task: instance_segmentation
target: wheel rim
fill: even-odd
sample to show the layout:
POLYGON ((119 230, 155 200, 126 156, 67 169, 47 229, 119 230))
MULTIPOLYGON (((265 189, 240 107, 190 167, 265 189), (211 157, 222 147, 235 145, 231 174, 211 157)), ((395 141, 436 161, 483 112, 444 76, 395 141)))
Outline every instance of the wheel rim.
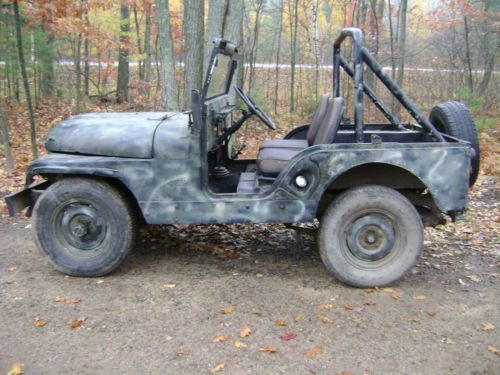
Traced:
POLYGON ((106 220, 98 206, 94 203, 80 202, 70 202, 62 205, 54 216, 53 227, 56 235, 59 241, 72 252, 78 255, 89 256, 98 251, 107 234, 107 225, 106 220))
POLYGON ((376 213, 363 216, 355 220, 348 226, 347 235, 347 246, 352 255, 362 260, 369 261, 377 261, 386 257, 394 247, 395 241, 395 232, 391 221, 386 215, 376 213))

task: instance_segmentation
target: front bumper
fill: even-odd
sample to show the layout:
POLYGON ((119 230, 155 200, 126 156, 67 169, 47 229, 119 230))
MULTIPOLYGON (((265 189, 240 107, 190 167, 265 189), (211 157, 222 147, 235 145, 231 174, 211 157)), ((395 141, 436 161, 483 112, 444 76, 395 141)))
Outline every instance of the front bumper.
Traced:
POLYGON ((29 208, 27 212, 26 211, 26 216, 30 217, 32 212, 33 207, 37 199, 50 184, 48 181, 43 181, 33 185, 20 191, 11 194, 4 197, 6 203, 8 208, 9 215, 14 216, 26 208, 29 208))

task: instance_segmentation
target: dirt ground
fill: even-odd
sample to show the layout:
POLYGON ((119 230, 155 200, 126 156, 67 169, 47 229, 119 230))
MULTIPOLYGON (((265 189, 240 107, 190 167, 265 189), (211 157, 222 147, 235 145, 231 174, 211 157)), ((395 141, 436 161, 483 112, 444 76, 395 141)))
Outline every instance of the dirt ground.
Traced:
POLYGON ((500 373, 500 303, 498 186, 492 178, 483 178, 472 195, 471 207, 463 222, 427 231, 425 255, 408 277, 389 289, 354 289, 338 283, 326 272, 317 253, 314 237, 278 225, 190 226, 151 227, 142 229, 136 248, 117 272, 102 278, 73 278, 58 273, 43 261, 32 240, 30 221, 23 218, 0 218, 0 373, 5 374, 18 362, 25 374, 302 374, 450 374, 492 375, 500 373))

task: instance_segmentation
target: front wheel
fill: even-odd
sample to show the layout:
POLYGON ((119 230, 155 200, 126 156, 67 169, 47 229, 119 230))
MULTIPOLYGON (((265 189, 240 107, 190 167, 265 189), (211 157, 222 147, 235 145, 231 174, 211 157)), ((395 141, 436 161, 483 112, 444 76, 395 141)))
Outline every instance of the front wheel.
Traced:
POLYGON ((419 214, 413 205, 400 193, 387 187, 375 185, 368 185, 348 190, 340 195, 330 204, 321 220, 319 234, 319 252, 325 266, 338 280, 355 287, 372 287, 388 285, 402 278, 415 264, 422 253, 423 245, 423 227, 419 214))
POLYGON ((99 276, 109 273, 119 266, 133 246, 136 229, 134 215, 127 201, 119 191, 107 183, 99 180, 86 178, 66 178, 55 183, 48 188, 37 201, 33 214, 35 241, 39 249, 56 269, 66 274, 74 276, 99 276))

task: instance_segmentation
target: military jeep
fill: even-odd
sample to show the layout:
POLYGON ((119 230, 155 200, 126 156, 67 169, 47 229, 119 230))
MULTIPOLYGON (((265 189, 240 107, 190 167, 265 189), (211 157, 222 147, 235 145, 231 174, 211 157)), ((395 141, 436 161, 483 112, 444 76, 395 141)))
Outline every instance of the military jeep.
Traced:
POLYGON ((355 287, 380 286, 390 284, 403 277, 415 264, 423 250, 423 227, 443 222, 444 214, 454 219, 466 209, 468 189, 476 180, 479 164, 479 151, 474 123, 466 107, 457 101, 437 105, 427 119, 363 46, 363 35, 360 29, 346 28, 334 43, 333 92, 321 97, 310 124, 294 128, 284 139, 263 141, 255 160, 237 159, 231 146, 234 135, 248 119, 254 116, 270 129, 276 129, 275 122, 246 94, 232 83, 239 59, 237 47, 227 40, 215 40, 202 90, 192 92, 192 108, 187 112, 93 113, 70 117, 51 129, 45 143, 48 154, 32 162, 28 170, 25 190, 5 197, 11 216, 28 207, 28 216, 32 213, 36 245, 57 270, 73 276, 102 276, 117 268, 132 248, 138 224, 298 223, 319 220, 318 243, 320 255, 328 270, 339 280, 355 287), (402 123, 362 80, 366 69, 370 69, 414 119, 414 123, 402 123), (364 123, 364 100, 371 100, 386 118, 387 123, 364 123), (341 76, 354 80, 352 99, 340 96, 341 76), (351 40, 350 61, 340 52, 345 40, 351 40), (352 100, 354 119, 345 116, 345 100, 352 100), (232 101, 234 91, 245 106, 241 113, 232 101))

